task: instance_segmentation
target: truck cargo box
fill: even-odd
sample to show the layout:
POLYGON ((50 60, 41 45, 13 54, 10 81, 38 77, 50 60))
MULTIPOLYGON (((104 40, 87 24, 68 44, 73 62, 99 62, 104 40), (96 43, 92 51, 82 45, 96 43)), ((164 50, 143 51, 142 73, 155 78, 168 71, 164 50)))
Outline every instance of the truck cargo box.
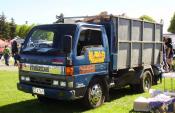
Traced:
POLYGON ((114 42, 116 43, 112 45, 116 46, 112 49, 115 49, 115 47, 117 51, 116 54, 113 54, 113 61, 117 62, 115 63, 113 63, 113 69, 123 69, 141 66, 145 65, 149 65, 160 64, 162 60, 161 61, 162 47, 162 27, 164 27, 160 24, 142 21, 142 20, 131 19, 120 17, 113 17, 114 29, 115 34, 114 32, 115 41, 111 41, 113 44, 114 42))

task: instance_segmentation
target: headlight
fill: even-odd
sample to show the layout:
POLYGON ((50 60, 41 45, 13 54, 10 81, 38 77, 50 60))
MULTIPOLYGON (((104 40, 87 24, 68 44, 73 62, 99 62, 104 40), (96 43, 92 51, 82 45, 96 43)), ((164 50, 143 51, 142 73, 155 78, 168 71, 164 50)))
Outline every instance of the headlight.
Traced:
POLYGON ((73 82, 68 82, 68 86, 69 88, 73 88, 73 82))
POLYGON ((59 85, 59 82, 57 80, 53 80, 53 85, 59 85))
POLYGON ((62 81, 60 81, 60 86, 65 87, 66 87, 66 82, 62 81))
POLYGON ((21 80, 24 81, 28 81, 26 82, 30 81, 30 77, 21 76, 21 80))
POLYGON ((25 81, 26 79, 26 81, 30 81, 30 77, 26 77, 25 81))
POLYGON ((25 77, 23 76, 21 76, 21 80, 24 81, 25 79, 25 77))

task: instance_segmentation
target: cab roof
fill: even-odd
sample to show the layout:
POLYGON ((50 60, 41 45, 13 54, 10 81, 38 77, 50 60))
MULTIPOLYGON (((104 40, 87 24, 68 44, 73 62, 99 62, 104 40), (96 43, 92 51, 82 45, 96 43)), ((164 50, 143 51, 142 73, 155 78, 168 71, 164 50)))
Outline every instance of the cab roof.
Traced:
POLYGON ((52 26, 53 27, 64 26, 67 25, 65 26, 69 25, 72 26, 70 25, 75 26, 95 26, 93 27, 97 26, 95 27, 100 27, 103 25, 99 25, 94 23, 92 23, 78 22, 77 23, 73 23, 69 24, 65 23, 61 23, 47 24, 39 25, 35 26, 36 28, 41 27, 45 27, 52 26))

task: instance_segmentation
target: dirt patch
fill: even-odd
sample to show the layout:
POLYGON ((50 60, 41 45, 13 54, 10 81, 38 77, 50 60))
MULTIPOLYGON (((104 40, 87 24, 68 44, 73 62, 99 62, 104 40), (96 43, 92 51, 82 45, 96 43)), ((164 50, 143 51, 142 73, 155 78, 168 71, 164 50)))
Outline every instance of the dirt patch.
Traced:
POLYGON ((3 61, 2 63, 0 60, 0 70, 3 71, 18 71, 18 67, 11 64, 8 66, 5 65, 3 61))

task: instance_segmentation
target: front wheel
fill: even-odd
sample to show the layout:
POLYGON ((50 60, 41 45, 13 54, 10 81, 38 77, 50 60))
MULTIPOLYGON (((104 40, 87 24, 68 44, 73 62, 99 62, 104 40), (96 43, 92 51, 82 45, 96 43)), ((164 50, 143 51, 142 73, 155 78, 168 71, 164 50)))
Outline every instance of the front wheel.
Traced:
POLYGON ((105 91, 102 81, 98 79, 95 79, 91 81, 87 89, 84 99, 84 103, 87 107, 92 108, 94 108, 98 107, 104 103, 105 99, 105 91))

